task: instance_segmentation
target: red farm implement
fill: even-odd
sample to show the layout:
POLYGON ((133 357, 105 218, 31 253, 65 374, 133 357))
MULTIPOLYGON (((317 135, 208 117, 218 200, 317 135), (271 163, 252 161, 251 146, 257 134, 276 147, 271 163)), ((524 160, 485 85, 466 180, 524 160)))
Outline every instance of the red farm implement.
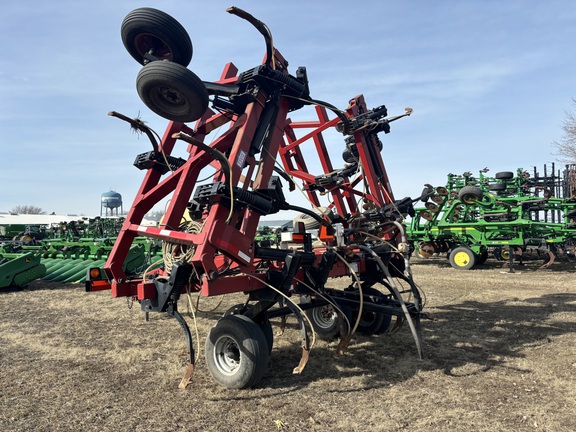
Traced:
POLYGON ((423 316, 421 295, 412 278, 408 259, 410 252, 401 221, 404 214, 413 213, 413 199, 394 199, 381 154, 380 132, 389 132, 389 123, 412 112, 388 118, 385 105, 369 110, 362 95, 354 97, 344 111, 310 97, 306 69, 300 66, 294 76, 288 73, 287 62, 273 45, 268 27, 242 10, 233 7, 227 11, 248 21, 264 36, 267 51, 262 64, 240 74, 232 63, 226 65, 219 81, 203 82, 186 67, 192 56, 192 45, 184 28, 171 16, 151 8, 133 10, 122 23, 122 39, 128 51, 143 66, 137 77, 137 89, 142 100, 154 112, 170 121, 160 143, 142 121, 111 112, 148 136, 154 149, 137 156, 134 165, 146 174, 102 273, 92 268, 86 283, 88 291, 111 289, 112 297, 131 297, 139 301, 143 312, 164 312, 176 318, 185 333, 190 363, 181 385, 185 387, 191 376, 195 359, 191 333, 177 306, 180 296, 195 291, 207 296, 244 292, 247 300, 226 313, 208 333, 205 350, 206 365, 216 381, 232 389, 256 386, 265 372, 274 339, 269 319, 294 315, 300 325, 303 357, 294 372, 301 373, 309 357, 311 331, 321 336, 340 336, 339 351, 345 350, 354 331, 371 334, 398 329, 406 321, 415 340, 418 356, 422 355, 420 320, 423 316), (295 224, 290 249, 262 246, 254 240, 261 217, 294 210, 309 219, 295 224), (164 244, 164 266, 142 274, 128 274, 121 266, 137 235, 159 240, 164 244), (332 162, 324 137, 328 131, 344 137, 343 162, 332 162), (170 198, 160 227, 141 226, 144 215, 165 198, 170 198), (310 203, 310 208, 289 204, 284 196, 283 183, 291 189, 300 188, 310 203), (316 117, 310 121, 291 121, 288 114, 310 105, 316 117), (330 288, 331 279, 346 276, 352 281, 347 289, 330 288), (176 157, 172 151, 184 144, 187 157, 176 157), (315 157, 320 174, 309 172, 315 157), (217 128, 226 130, 211 140, 207 139, 217 128), (310 226, 320 227, 314 242, 310 226))

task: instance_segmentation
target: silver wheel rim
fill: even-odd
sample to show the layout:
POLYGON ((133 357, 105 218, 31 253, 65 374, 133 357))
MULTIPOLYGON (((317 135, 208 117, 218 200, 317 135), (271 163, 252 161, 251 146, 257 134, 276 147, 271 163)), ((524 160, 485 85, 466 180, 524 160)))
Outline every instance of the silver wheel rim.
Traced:
POLYGON ((325 306, 314 308, 312 312, 313 319, 318 328, 325 329, 329 329, 333 327, 337 315, 333 308, 329 305, 325 305, 325 306))
POLYGON ((235 340, 227 336, 221 336, 214 345, 213 355, 214 357, 214 362, 219 372, 225 375, 230 376, 234 375, 239 369, 241 362, 241 356, 240 349, 235 340))

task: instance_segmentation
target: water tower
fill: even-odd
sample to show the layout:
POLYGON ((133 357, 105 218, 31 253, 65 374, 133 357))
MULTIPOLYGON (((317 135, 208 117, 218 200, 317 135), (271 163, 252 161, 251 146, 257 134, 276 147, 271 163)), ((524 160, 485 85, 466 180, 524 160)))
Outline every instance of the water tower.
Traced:
POLYGON ((110 216, 119 215, 119 208, 121 213, 123 213, 122 202, 122 198, 120 193, 111 190, 111 191, 103 193, 101 196, 101 211, 100 216, 102 216, 103 210, 104 208, 105 216, 108 216, 108 210, 110 210, 110 216))

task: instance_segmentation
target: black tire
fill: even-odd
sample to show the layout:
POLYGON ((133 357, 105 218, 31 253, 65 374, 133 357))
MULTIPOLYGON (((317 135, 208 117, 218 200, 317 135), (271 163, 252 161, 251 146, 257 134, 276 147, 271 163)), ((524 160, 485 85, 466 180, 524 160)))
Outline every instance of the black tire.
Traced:
POLYGON ((247 310, 246 306, 244 303, 240 303, 233 306, 224 312, 223 317, 226 316, 242 314, 247 310))
POLYGON ((483 196, 483 192, 481 188, 474 186, 469 185, 469 186, 462 187, 458 193, 458 199, 466 204, 472 204, 477 201, 481 200, 483 196))
POLYGON ((338 336, 340 332, 339 320, 338 319, 338 314, 332 305, 328 304, 307 310, 304 312, 308 318, 313 329, 319 338, 325 340, 332 340, 338 336))
POLYGON ((453 268, 460 270, 468 270, 475 266, 476 260, 475 254, 473 253, 471 249, 465 246, 459 246, 452 250, 449 256, 449 261, 453 268))
POLYGON ((269 358, 268 345, 262 329, 254 322, 244 315, 231 315, 221 318, 211 330, 206 340, 205 353, 206 365, 213 378, 224 387, 237 389, 253 387, 258 384, 266 371, 269 358))
POLYGON ((138 74, 136 83, 138 94, 147 107, 160 116, 169 120, 180 122, 191 122, 199 119, 204 114, 208 107, 208 94, 204 83, 192 72, 180 64, 170 62, 156 61, 145 65, 138 74))
POLYGON ((420 199, 422 202, 426 202, 427 201, 429 196, 434 193, 434 188, 431 186, 426 186, 423 190, 421 194, 420 199))
MULTIPOLYGON (((391 321, 391 315, 369 311, 364 310, 361 316, 357 331, 364 335, 368 336, 385 332, 390 327, 391 321)), ((364 297, 364 302, 369 301, 369 299, 365 296, 370 296, 378 298, 386 296, 375 288, 367 287, 362 290, 364 297)), ((358 316, 358 312, 356 309, 352 314, 351 326, 354 326, 358 316)))
POLYGON ((496 248, 494 252, 494 256, 499 260, 505 261, 509 261, 510 257, 510 252, 509 247, 498 247, 500 248, 496 248))
POLYGON ((144 55, 150 51, 154 51, 153 55, 160 60, 166 60, 174 62, 186 67, 190 63, 193 52, 192 42, 186 30, 176 19, 161 11, 151 8, 140 8, 132 11, 125 17, 121 25, 121 38, 126 49, 133 58, 141 64, 145 63, 144 55))
POLYGON ((268 347, 268 352, 270 356, 273 346, 274 341, 274 337, 272 325, 266 315, 255 321, 262 331, 265 337, 268 347))
MULTIPOLYGON (((272 326, 266 314, 260 314, 262 315, 253 321, 262 329, 268 345, 268 351, 270 355, 273 347, 273 342, 274 338, 272 326)), ((243 315, 247 309, 245 303, 240 303, 229 308, 222 316, 239 315, 243 315)))
POLYGON ((495 174, 495 178, 498 179, 506 180, 511 179, 514 177, 514 173, 512 172, 507 171, 503 172, 499 172, 495 174))
POLYGON ((484 251, 479 254, 478 254, 475 256, 476 260, 475 265, 479 265, 484 264, 487 260, 489 255, 487 250, 484 250, 484 251))
POLYGON ((506 190, 507 186, 505 184, 501 183, 492 183, 494 184, 489 184, 489 190, 492 191, 502 191, 506 190))

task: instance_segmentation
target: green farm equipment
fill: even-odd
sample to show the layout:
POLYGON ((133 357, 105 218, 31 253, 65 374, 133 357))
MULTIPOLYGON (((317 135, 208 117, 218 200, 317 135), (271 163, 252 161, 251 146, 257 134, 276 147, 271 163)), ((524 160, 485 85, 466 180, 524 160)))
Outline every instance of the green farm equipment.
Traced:
POLYGON ((11 253, 0 253, 0 288, 6 288, 12 286, 19 287, 23 287, 33 280, 44 277, 46 273, 46 269, 45 265, 41 263, 41 258, 39 253, 31 252, 21 254, 11 253))
POLYGON ((428 184, 423 195, 424 207, 416 208, 416 216, 411 219, 408 231, 409 238, 414 244, 417 255, 425 258, 440 253, 446 253, 451 265, 457 269, 467 270, 485 262, 491 254, 497 259, 507 261, 511 272, 514 259, 521 261, 528 254, 545 260, 544 266, 549 266, 559 256, 573 259, 576 240, 576 197, 555 198, 555 194, 563 194, 566 185, 564 180, 574 171, 574 166, 567 166, 565 176, 532 176, 521 168, 515 172, 499 172, 493 177, 486 176, 487 169, 480 171, 479 177, 473 177, 470 172, 457 176, 449 173, 446 187, 433 187, 428 184))
MULTIPOLYGON (((99 217, 91 219, 86 218, 78 221, 64 222, 50 226, 37 227, 8 225, 3 226, 4 239, 0 246, 0 289, 11 286, 22 287, 36 279, 58 282, 84 282, 87 269, 104 265, 114 245, 119 230, 123 222, 123 218, 109 219, 99 217)), ((143 237, 137 237, 125 258, 123 268, 130 273, 148 265, 163 254, 159 243, 143 237)))

